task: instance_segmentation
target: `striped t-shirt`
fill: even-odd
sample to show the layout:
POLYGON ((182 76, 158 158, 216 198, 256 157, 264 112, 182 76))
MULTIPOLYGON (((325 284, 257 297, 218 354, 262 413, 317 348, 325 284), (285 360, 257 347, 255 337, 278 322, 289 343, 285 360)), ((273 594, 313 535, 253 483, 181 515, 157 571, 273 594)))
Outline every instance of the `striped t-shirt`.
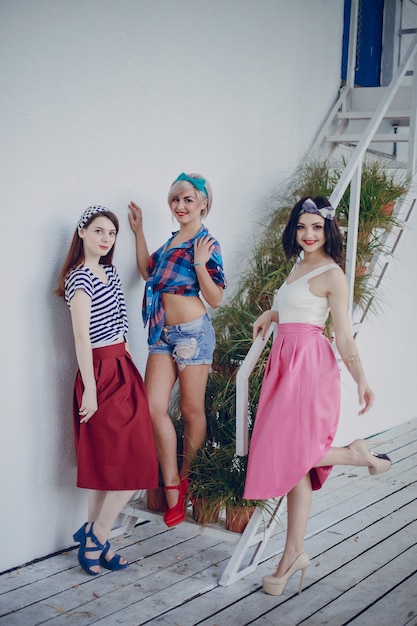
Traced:
POLYGON ((91 270, 81 264, 69 273, 65 281, 65 298, 69 307, 76 290, 81 288, 91 299, 90 338, 92 347, 98 344, 103 345, 110 344, 122 337, 127 341, 128 322, 126 306, 120 279, 114 266, 102 266, 108 278, 108 283, 104 284, 91 270))

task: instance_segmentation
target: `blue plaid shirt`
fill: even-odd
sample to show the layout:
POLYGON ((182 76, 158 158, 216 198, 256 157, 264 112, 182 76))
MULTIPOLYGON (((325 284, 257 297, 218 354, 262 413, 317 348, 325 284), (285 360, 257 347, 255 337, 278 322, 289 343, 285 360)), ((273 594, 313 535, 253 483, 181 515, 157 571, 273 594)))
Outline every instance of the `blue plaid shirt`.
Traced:
MULTIPOLYGON (((158 341, 165 323, 165 311, 163 307, 162 293, 169 293, 187 296, 197 296, 200 290, 196 272, 193 265, 194 261, 194 241, 209 234, 207 229, 203 224, 195 237, 173 248, 167 249, 173 239, 179 231, 174 232, 168 241, 150 256, 147 269, 148 277, 146 282, 142 308, 142 314, 144 325, 149 321, 148 345, 152 345, 158 341)), ((225 289, 227 285, 224 273, 220 246, 217 240, 214 240, 214 249, 206 267, 213 281, 225 289)))

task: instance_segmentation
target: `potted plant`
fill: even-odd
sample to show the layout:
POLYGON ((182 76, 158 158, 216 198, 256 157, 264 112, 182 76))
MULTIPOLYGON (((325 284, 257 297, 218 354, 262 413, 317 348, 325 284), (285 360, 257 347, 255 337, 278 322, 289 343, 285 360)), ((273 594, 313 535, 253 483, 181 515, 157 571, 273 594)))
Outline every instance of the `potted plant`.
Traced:
POLYGON ((223 483, 225 491, 224 496, 224 502, 226 510, 226 528, 231 531, 241 533, 243 532, 257 506, 263 506, 264 502, 257 500, 248 500, 243 498, 248 457, 236 455, 234 446, 224 447, 224 462, 223 483))
POLYGON ((192 503, 193 511, 193 520, 201 524, 215 523, 219 520, 220 511, 223 506, 223 487, 219 473, 221 462, 219 458, 219 448, 215 446, 212 442, 206 442, 204 446, 198 451, 191 464, 189 496, 192 503))
MULTIPOLYGON (((402 171, 396 170, 378 159, 366 158, 363 162, 362 166, 359 221, 359 238, 370 241, 374 235, 375 229, 381 229, 385 232, 389 232, 393 227, 399 224, 398 220, 393 216, 393 209, 396 203, 407 190, 410 183, 410 178, 408 174, 402 171)), ((343 196, 344 200, 341 207, 342 211, 342 220, 347 221, 349 213, 349 203, 350 189, 348 188, 343 196)), ((344 162, 337 172, 340 176, 344 166, 344 162)))
POLYGON ((240 457, 236 455, 234 442, 232 437, 229 443, 221 446, 212 442, 204 446, 197 454, 192 463, 190 478, 190 497, 193 503, 193 516, 195 520, 203 524, 217 522, 221 508, 226 510, 226 529, 242 533, 258 503, 263 505, 262 501, 244 500, 243 495, 247 461, 247 457, 240 457))
POLYGON ((161 483, 157 488, 153 489, 147 489, 146 496, 147 508, 149 511, 160 512, 164 512, 166 505, 166 500, 164 487, 161 483))

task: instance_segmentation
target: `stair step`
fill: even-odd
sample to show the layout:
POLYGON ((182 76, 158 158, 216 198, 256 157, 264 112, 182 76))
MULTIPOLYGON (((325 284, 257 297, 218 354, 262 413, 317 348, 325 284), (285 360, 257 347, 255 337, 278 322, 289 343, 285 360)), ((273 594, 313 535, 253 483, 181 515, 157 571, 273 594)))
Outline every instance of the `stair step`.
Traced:
MULTIPOLYGON (((353 88, 350 93, 350 103, 349 108, 351 111, 366 112, 376 109, 379 104, 388 92, 389 87, 374 87, 366 88, 353 88)), ((407 85, 399 88, 391 103, 387 113, 391 110, 402 111, 411 111, 412 103, 412 87, 407 85)))
MULTIPOLYGON (((409 142, 409 133, 393 134, 395 133, 385 133, 383 134, 376 134, 373 138, 371 143, 377 142, 382 143, 392 143, 409 142)), ((363 134, 331 134, 326 136, 325 140, 332 143, 357 143, 363 138, 363 134)))
MULTIPOLYGON (((336 119, 347 120, 367 120, 371 119, 375 111, 351 111, 341 112, 341 111, 336 114, 336 119)), ((389 111, 384 115, 384 119, 397 120, 410 120, 411 114, 409 110, 399 110, 397 111, 389 111)))

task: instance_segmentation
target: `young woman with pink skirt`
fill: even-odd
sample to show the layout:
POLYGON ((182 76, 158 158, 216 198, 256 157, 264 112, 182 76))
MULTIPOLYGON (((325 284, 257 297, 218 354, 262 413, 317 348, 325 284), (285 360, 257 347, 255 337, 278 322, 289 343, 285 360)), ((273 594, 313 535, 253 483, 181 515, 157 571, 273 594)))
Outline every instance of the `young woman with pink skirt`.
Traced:
POLYGON ((248 499, 266 499, 287 495, 288 522, 285 548, 275 574, 263 577, 263 591, 273 595, 281 595, 290 576, 301 569, 300 593, 304 575, 311 561, 304 550, 304 538, 311 506, 312 491, 321 488, 334 464, 367 466, 370 474, 380 474, 390 469, 391 461, 386 455, 374 455, 368 450, 371 443, 358 438, 346 447, 332 447, 338 424, 340 411, 340 371, 332 346, 322 332, 330 312, 339 354, 357 384, 361 415, 370 410, 375 397, 368 384, 351 331, 348 313, 348 287, 343 271, 343 242, 334 211, 326 197, 302 198, 295 206, 283 233, 283 245, 286 256, 297 260, 295 267, 278 291, 272 309, 263 313, 253 324, 253 337, 265 334, 272 321, 278 322, 278 332, 273 344, 265 372, 250 447, 244 496, 248 499))

